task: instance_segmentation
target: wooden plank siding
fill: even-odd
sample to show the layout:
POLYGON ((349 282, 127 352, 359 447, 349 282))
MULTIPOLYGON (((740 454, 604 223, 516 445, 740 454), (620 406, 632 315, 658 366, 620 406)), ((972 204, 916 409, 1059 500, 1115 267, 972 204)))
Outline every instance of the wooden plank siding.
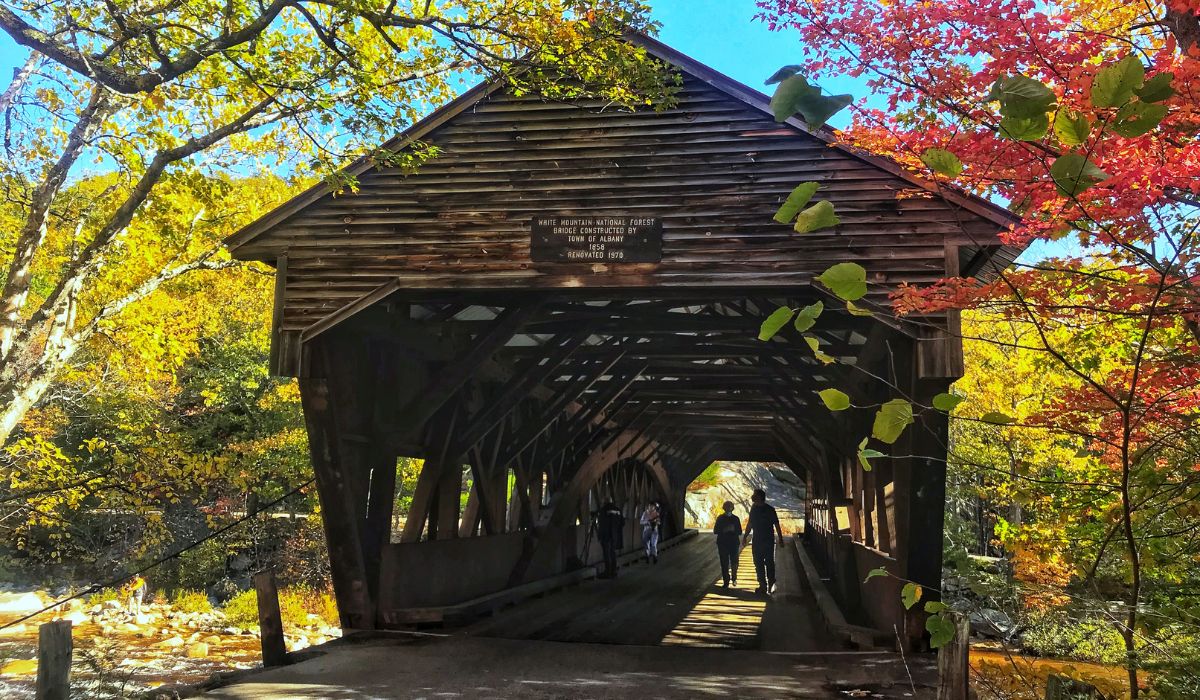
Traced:
MULTIPOLYGON (((270 261, 288 255, 280 332, 303 330, 388 282, 410 289, 685 287, 708 286, 800 286, 837 261, 859 260, 880 285, 930 282, 946 276, 944 246, 957 245, 970 260, 985 246, 997 248, 998 217, 985 217, 800 128, 778 124, 760 109, 686 71, 676 105, 668 109, 633 112, 592 101, 565 104, 515 96, 504 89, 483 90, 420 139, 441 148, 440 156, 424 163, 414 175, 387 169, 362 171, 358 194, 324 195, 270 227, 230 239, 236 256, 270 261), (663 220, 663 259, 647 264, 533 263, 529 256, 530 221, 538 213, 652 216, 663 220), (843 222, 834 229, 800 236, 770 218, 794 185, 808 179, 822 183, 818 196, 833 201, 843 222)), ((878 286, 874 301, 885 302, 885 287, 878 286)))

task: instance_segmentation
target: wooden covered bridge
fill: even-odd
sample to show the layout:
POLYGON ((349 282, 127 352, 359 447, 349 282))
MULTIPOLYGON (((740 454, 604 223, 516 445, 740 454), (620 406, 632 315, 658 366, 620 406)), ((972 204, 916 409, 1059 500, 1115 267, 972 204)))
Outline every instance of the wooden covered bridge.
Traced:
POLYGON ((895 588, 863 577, 877 565, 936 589, 940 576, 946 445, 946 416, 927 411, 870 473, 856 466, 856 444, 870 432, 871 411, 828 412, 814 392, 827 386, 847 388, 857 404, 876 404, 898 391, 925 403, 962 373, 961 347, 953 314, 900 321, 888 314, 887 290, 902 282, 927 283, 952 275, 986 276, 1016 256, 996 238, 1013 218, 987 202, 927 183, 885 158, 852 151, 798 121, 775 123, 766 97, 647 37, 631 38, 683 76, 675 105, 660 111, 630 111, 587 100, 567 104, 511 94, 500 80, 477 86, 384 146, 393 150, 433 143, 441 153, 410 174, 361 162, 349 168, 361 181, 358 193, 335 196, 321 185, 305 192, 229 239, 234 256, 277 267, 271 364, 274 374, 298 377, 343 627, 360 630, 402 626, 434 610, 579 571, 600 554, 587 532, 592 512, 607 498, 624 505, 631 525, 626 544, 636 549, 635 510, 652 497, 668 504, 668 534, 681 532, 684 488, 713 460, 781 462, 808 483, 806 542, 850 620, 890 632, 904 614, 895 588), (802 236, 771 217, 795 184, 815 179, 842 219, 837 227, 802 236), (836 363, 822 364, 798 333, 787 331, 768 343, 755 338, 762 319, 780 304, 805 305, 819 300, 828 308, 812 332, 836 363), (856 261, 869 271, 871 317, 850 314, 812 279, 831 264, 856 261), (398 458, 425 459, 403 531, 391 536, 398 458))

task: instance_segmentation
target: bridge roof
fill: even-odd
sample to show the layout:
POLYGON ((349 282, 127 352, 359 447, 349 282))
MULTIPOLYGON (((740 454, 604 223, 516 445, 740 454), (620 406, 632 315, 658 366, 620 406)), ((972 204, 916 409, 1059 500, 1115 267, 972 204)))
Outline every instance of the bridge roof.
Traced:
POLYGON ((728 459, 780 459, 834 439, 844 427, 816 405, 815 388, 852 381, 854 368, 879 371, 891 333, 919 342, 918 360, 928 376, 954 377, 961 359, 952 314, 905 323, 887 313, 887 290, 900 282, 928 283, 954 274, 988 277, 1019 254, 997 237, 1018 218, 990 202, 921 178, 892 160, 840 145, 831 129, 812 130, 796 119, 775 123, 766 96, 644 35, 629 39, 682 73, 682 86, 672 107, 633 112, 589 99, 566 104, 513 93, 499 79, 478 85, 383 146, 397 152, 421 142, 438 146, 441 154, 409 173, 359 160, 346 168, 360 180, 358 193, 337 195, 318 184, 227 239, 235 257, 271 262, 278 267, 273 364, 277 373, 297 374, 301 345, 333 330, 398 338, 488 338, 507 327, 494 356, 467 353, 487 395, 511 398, 504 385, 538 375, 549 396, 574 394, 574 416, 594 410, 598 426, 637 428, 682 451, 728 459), (531 221, 548 213, 565 216, 647 217, 662 223, 661 261, 634 263, 539 262, 531 258, 531 221), (811 334, 837 362, 823 365, 795 332, 765 344, 755 338, 761 319, 779 304, 800 305, 821 299, 830 310, 811 334), (842 222, 832 229, 801 235, 771 217, 798 182, 819 181, 818 197, 832 201, 842 222), (829 266, 846 260, 863 264, 873 285, 862 306, 876 310, 875 320, 851 314, 811 279, 829 266), (514 309, 533 308, 520 324, 505 326, 514 309))

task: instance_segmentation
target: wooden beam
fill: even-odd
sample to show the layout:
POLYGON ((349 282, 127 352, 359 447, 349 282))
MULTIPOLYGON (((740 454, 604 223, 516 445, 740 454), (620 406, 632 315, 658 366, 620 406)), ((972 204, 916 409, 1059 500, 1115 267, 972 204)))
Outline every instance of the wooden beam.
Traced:
POLYGON ((439 409, 468 381, 478 368, 511 339, 523 325, 539 311, 542 301, 506 308, 482 333, 471 341, 471 346, 466 352, 438 371, 434 381, 398 412, 397 423, 405 439, 418 432, 427 420, 439 409))
POLYGON ((373 629, 374 625, 374 612, 369 593, 359 531, 359 510, 352 501, 352 487, 348 483, 335 419, 333 402, 327 378, 311 376, 300 378, 300 392, 309 441, 310 458, 317 484, 331 566, 331 575, 343 630, 373 629))

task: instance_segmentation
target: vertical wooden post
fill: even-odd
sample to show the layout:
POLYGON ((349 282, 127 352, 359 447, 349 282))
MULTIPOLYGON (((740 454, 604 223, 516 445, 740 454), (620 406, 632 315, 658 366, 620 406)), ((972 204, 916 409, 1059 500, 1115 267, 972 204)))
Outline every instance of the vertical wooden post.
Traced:
POLYGON ((969 691, 969 621, 966 615, 954 614, 955 632, 954 638, 939 649, 938 664, 939 676, 937 700, 967 700, 969 691))
POLYGON ((40 625, 36 687, 36 700, 67 700, 70 694, 69 678, 73 647, 72 632, 72 622, 68 620, 58 620, 40 625))
POLYGON ((285 645, 275 576, 272 570, 255 573, 253 579, 256 590, 263 664, 267 667, 285 665, 287 661, 287 653, 285 645))

